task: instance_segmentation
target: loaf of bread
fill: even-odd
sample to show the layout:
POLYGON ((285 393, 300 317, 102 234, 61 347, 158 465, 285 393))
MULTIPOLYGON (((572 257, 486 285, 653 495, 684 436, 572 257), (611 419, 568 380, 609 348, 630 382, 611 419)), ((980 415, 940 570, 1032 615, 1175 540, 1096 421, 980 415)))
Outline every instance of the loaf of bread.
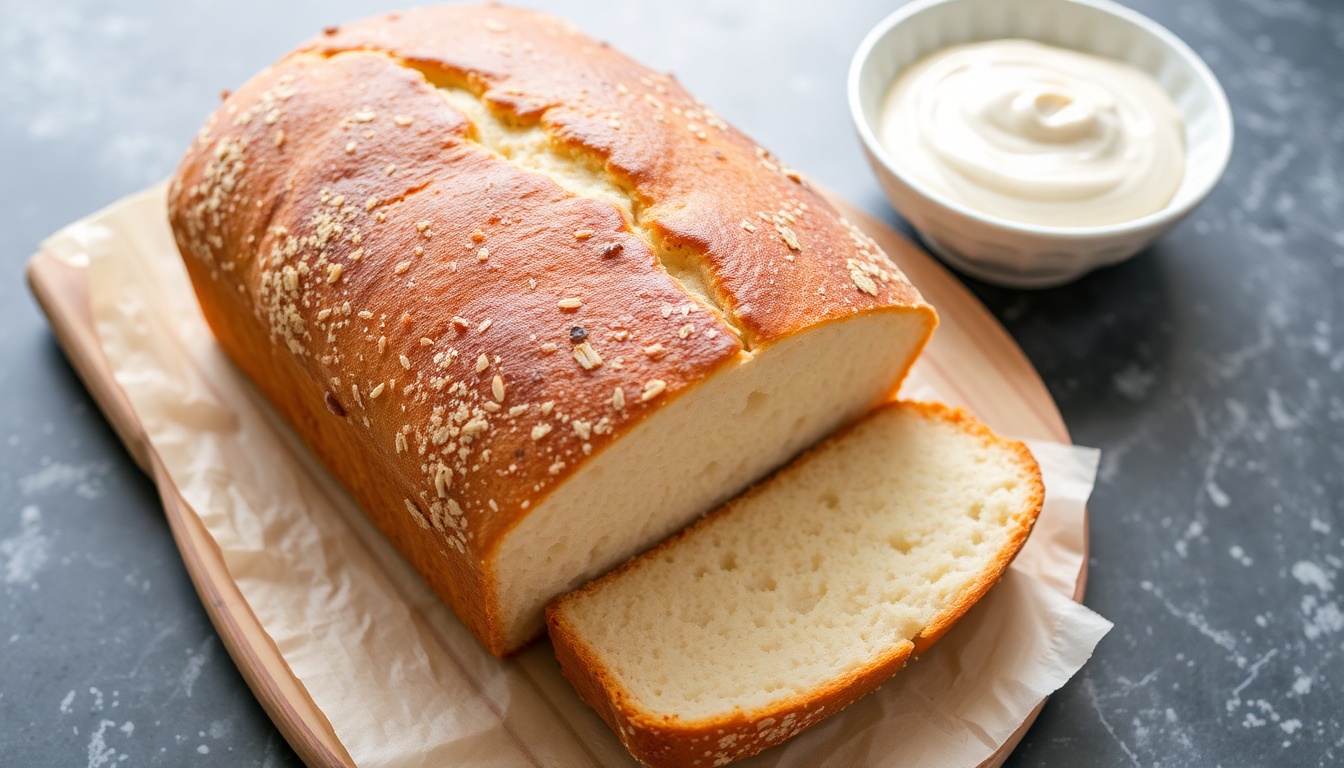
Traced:
POLYGON ((170 222, 206 318, 222 346, 392 541, 494 654, 513 652, 544 629, 544 604, 654 544, 893 394, 937 322, 933 311, 871 240, 843 219, 796 173, 686 93, 672 78, 647 69, 553 17, 499 6, 445 6, 393 14, 327 31, 229 94, 187 153, 170 187, 170 222))
POLYGON ((928 404, 898 403, 880 409, 676 537, 612 573, 556 601, 548 610, 549 632, 564 673, 638 760, 654 768, 721 765, 757 753, 836 713, 875 688, 946 632, 1000 577, 1028 535, 1044 499, 1039 469, 1025 445, 999 438, 966 413, 928 404))

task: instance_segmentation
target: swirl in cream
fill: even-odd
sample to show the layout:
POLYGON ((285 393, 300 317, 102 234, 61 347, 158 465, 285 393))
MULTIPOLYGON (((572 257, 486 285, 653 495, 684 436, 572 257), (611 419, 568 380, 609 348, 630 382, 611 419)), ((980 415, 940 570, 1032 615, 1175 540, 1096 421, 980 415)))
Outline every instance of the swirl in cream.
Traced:
POLYGON ((881 122, 881 142, 898 168, 922 185, 975 211, 1009 220, 1052 227, 1087 227, 1122 223, 1159 211, 1169 203, 1183 179, 1185 164, 1184 128, 1175 104, 1151 76, 1123 62, 1025 40, 1008 39, 954 46, 932 53, 901 73, 886 97, 881 122))

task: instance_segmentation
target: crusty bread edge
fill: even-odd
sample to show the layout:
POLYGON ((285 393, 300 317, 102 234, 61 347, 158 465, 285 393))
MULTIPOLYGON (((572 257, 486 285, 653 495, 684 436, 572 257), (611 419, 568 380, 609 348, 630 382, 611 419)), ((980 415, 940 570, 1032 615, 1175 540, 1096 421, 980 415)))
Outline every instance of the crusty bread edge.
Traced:
MULTIPOLYGON (((957 425, 974 435, 1013 454, 1025 470, 1033 487, 1004 548, 975 581, 911 641, 903 641, 869 663, 806 694, 779 700, 767 709, 687 722, 645 711, 568 622, 562 607, 568 598, 589 593, 637 565, 642 555, 571 593, 556 599, 547 606, 547 625, 556 656, 564 674, 584 701, 598 713, 637 760, 654 768, 671 768, 675 766, 721 765, 754 755, 791 737, 870 693, 902 668, 911 656, 924 652, 997 583, 1026 540, 1043 504, 1044 490, 1038 465, 1025 444, 999 436, 965 410, 931 402, 891 401, 800 456, 796 462, 842 438, 868 418, 889 408, 910 408, 957 425)), ((646 555, 674 545, 677 541, 729 511, 761 489, 769 477, 738 498, 661 543, 646 555)), ((787 472, 791 463, 775 474, 787 472)))
POLYGON ((1026 512, 1018 516, 1007 543, 1000 551, 999 558, 983 571, 979 579, 928 624, 914 640, 914 656, 922 654, 995 585, 1027 540, 1044 502, 1044 487, 1038 463, 1024 443, 1000 436, 964 409, 955 408, 939 403, 912 403, 929 415, 936 414, 945 420, 959 425, 969 433, 1012 454, 1020 464, 1030 482, 1026 512))

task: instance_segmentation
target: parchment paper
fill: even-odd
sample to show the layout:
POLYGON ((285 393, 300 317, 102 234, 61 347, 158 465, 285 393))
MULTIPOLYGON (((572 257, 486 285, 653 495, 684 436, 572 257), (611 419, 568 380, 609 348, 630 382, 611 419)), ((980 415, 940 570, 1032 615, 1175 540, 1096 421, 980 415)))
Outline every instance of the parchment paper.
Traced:
MULTIPOLYGON (((633 761, 602 722, 571 691, 544 641, 505 663, 488 656, 221 353, 204 323, 167 227, 162 185, 63 229, 43 245, 49 253, 88 270, 93 314, 108 361, 177 487, 219 545, 230 572, 258 618, 356 763, 366 767, 561 765, 629 766, 633 761)), ((1033 534, 1002 582, 937 644, 876 693, 790 742, 742 764, 749 766, 978 765, 997 750, 1041 700, 1062 685, 1084 664, 1111 623, 1070 599, 1083 558, 1083 505, 1092 488, 1098 454, 1093 450, 1037 442, 1030 445, 1044 471, 1047 500, 1033 534)), ((937 397, 913 380, 905 393, 937 397)))

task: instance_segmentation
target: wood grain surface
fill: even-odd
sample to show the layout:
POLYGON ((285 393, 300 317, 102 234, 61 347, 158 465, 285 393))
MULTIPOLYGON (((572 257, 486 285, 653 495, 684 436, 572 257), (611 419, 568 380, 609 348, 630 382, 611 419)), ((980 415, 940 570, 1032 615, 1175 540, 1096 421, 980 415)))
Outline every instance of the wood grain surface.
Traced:
MULTIPOLYGON (((28 262, 28 281, 68 358, 134 459, 158 486, 170 527, 197 592, 232 659, 280 731, 308 766, 354 766, 328 721, 296 679, 229 574, 218 547, 193 510, 183 500, 151 446, 127 398, 115 382, 96 335, 84 270, 68 265, 53 256, 39 253, 28 262)), ((1043 382, 1011 337, 979 301, 936 261, 881 222, 839 199, 831 198, 842 213, 876 239, 940 314, 941 324, 911 376, 938 389, 949 403, 966 407, 999 432, 1017 437, 1071 442, 1061 416, 1043 382)), ((996 768, 1001 765, 1041 711, 1038 705, 1004 747, 979 768, 996 768)), ((1077 578, 1074 599, 1081 600, 1086 582, 1086 555, 1077 578)))

